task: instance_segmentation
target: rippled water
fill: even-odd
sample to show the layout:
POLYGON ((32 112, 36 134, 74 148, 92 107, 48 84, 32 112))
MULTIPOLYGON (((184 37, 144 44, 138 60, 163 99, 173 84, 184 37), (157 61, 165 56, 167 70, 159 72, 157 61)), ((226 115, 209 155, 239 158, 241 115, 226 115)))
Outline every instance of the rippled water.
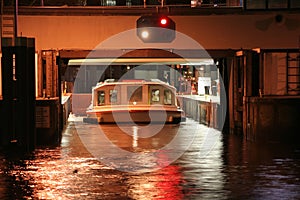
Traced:
POLYGON ((21 155, 17 153, 9 153, 1 152, 0 157, 0 199, 171 199, 300 199, 300 149, 295 146, 277 143, 269 144, 245 141, 236 135, 223 135, 215 131, 211 132, 207 127, 201 125, 191 120, 178 126, 174 125, 166 125, 156 134, 149 137, 157 127, 138 127, 124 124, 121 128, 116 125, 105 125, 101 126, 70 122, 63 134, 61 145, 57 147, 40 148, 28 155, 21 155), (117 150, 112 150, 114 146, 132 154, 122 154, 117 150), (206 146, 210 142, 207 134, 214 134, 213 142, 206 146), (86 141, 90 142, 89 148, 85 145, 86 141), (99 130, 103 133, 101 138, 98 134, 99 130), (111 144, 102 141, 107 139, 111 144), (165 147, 171 142, 172 146, 165 147))

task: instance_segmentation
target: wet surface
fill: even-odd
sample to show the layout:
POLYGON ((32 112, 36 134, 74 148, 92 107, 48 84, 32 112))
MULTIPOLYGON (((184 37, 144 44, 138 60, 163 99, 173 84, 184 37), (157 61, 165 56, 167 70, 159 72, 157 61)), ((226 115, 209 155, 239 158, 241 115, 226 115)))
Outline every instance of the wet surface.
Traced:
POLYGON ((300 150, 297 146, 277 143, 269 144, 261 144, 257 142, 248 142, 235 135, 225 135, 190 120, 180 125, 166 125, 162 127, 158 125, 145 126, 127 125, 118 126, 113 124, 103 126, 86 124, 74 121, 69 123, 63 134, 61 145, 57 147, 40 148, 28 155, 21 155, 17 153, 0 153, 0 199, 171 199, 289 199, 300 199, 300 150))

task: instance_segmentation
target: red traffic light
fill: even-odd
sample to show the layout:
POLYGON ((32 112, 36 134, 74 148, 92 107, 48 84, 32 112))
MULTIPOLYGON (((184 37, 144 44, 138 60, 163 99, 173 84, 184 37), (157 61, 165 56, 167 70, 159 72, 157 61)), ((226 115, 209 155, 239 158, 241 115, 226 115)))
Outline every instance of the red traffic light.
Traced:
POLYGON ((148 16, 141 16, 137 21, 137 35, 143 42, 148 43, 167 43, 172 42, 175 38, 175 23, 172 19, 167 16, 155 15, 150 15, 148 16))
POLYGON ((164 26, 167 25, 168 21, 168 19, 164 17, 163 16, 160 20, 160 24, 164 26))
POLYGON ((161 27, 173 30, 175 30, 175 23, 172 19, 167 16, 159 16, 155 15, 153 16, 149 15, 151 16, 141 16, 137 21, 137 28, 148 27, 161 27))

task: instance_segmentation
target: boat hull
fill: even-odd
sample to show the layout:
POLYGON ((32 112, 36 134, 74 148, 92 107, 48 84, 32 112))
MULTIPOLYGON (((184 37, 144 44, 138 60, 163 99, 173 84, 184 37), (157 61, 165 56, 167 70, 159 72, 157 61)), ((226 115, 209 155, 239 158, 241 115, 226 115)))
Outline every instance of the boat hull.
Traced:
POLYGON ((172 123, 176 124, 186 120, 182 110, 175 108, 165 108, 161 106, 148 108, 150 107, 121 107, 117 106, 116 108, 104 108, 94 109, 87 112, 88 117, 84 120, 85 122, 102 123, 172 123))

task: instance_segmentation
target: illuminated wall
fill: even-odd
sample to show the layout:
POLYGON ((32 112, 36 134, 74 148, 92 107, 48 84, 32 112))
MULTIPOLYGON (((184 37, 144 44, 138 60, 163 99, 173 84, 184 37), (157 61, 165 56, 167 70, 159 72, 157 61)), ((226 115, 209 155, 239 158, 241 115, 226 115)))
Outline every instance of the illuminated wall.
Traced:
MULTIPOLYGON (((197 16, 170 16, 176 23, 176 30, 189 36, 197 41, 206 49, 249 49, 258 47, 267 49, 278 48, 298 48, 300 15, 291 13, 283 14, 283 21, 279 22, 275 21, 276 12, 269 12, 265 14, 262 12, 257 12, 261 14, 223 15, 197 16)), ((18 34, 28 37, 36 37, 36 50, 49 49, 92 49, 97 45, 113 35, 118 34, 124 31, 135 28, 136 21, 140 16, 62 16, 20 15, 19 18, 18 34)), ((129 44, 127 48, 134 48, 134 42, 129 44)), ((135 42, 140 42, 137 37, 135 42)))

